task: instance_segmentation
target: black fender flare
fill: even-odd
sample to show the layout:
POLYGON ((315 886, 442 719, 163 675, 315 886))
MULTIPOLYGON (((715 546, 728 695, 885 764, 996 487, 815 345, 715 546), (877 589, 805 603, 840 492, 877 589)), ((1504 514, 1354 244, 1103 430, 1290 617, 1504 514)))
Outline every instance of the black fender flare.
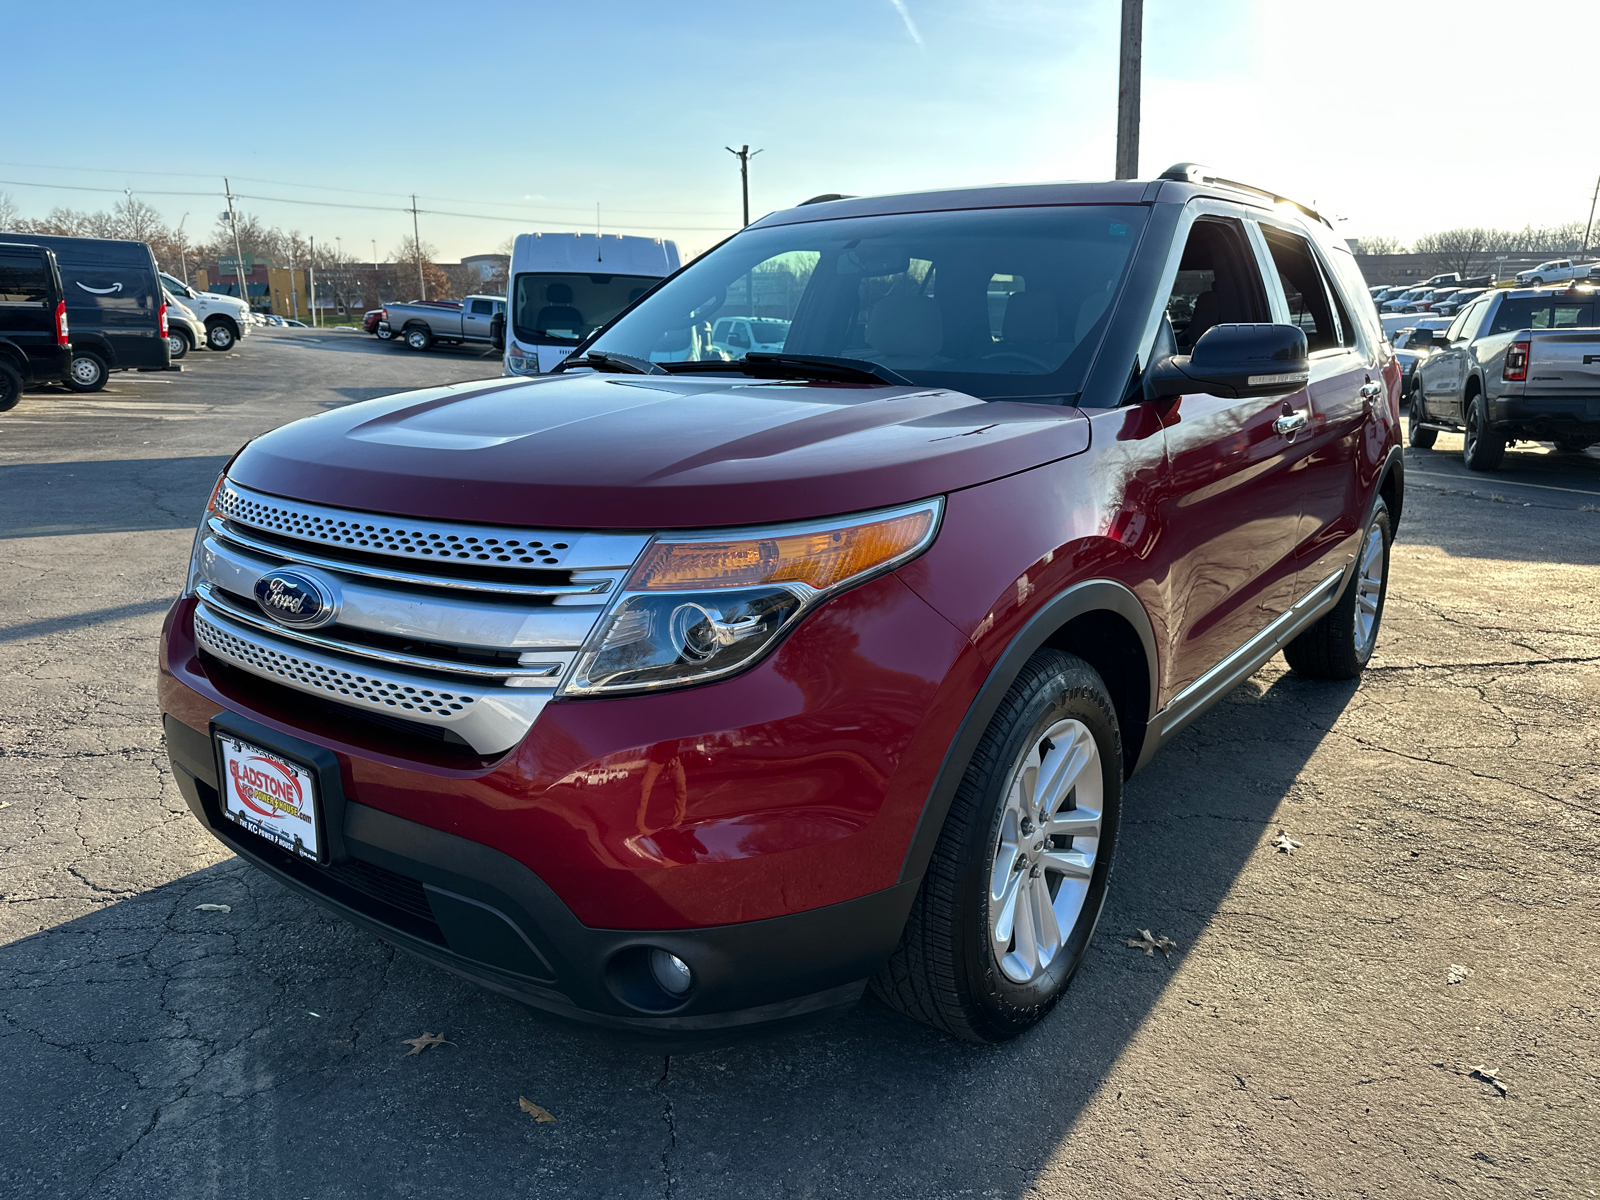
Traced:
POLYGON ((929 862, 956 791, 979 742, 1004 697, 1030 657, 1069 621, 1096 612, 1110 612, 1127 620, 1141 641, 1148 670, 1149 719, 1154 713, 1158 695, 1159 660, 1154 630, 1145 608, 1134 593, 1123 584, 1107 579, 1091 579, 1069 586, 1038 609, 999 656, 971 704, 945 754, 908 847, 898 883, 920 881, 929 862))
POLYGON ((80 334, 74 331, 69 342, 74 354, 85 350, 92 351, 106 362, 108 369, 115 369, 118 365, 117 356, 109 341, 101 335, 92 333, 80 334))
POLYGON ((1395 480, 1397 501, 1390 515, 1392 532, 1397 530, 1403 512, 1405 487, 1404 476, 1404 453, 1402 445, 1394 445, 1389 451, 1379 472, 1372 500, 1369 506, 1369 522, 1386 485, 1391 477, 1395 480))
POLYGON ((25 384, 31 380, 33 374, 31 361, 21 347, 8 339, 0 338, 0 361, 12 366, 21 376, 25 384))

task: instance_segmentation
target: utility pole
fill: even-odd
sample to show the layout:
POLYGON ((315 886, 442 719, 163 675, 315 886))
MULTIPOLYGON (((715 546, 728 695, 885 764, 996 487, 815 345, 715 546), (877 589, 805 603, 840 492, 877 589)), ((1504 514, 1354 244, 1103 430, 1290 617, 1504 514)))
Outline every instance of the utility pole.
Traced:
POLYGON ((298 320, 298 300, 295 273, 294 254, 294 241, 292 237, 288 240, 289 252, 289 269, 291 289, 291 318, 298 320))
POLYGON ((186 248, 183 238, 183 226, 189 213, 185 211, 176 232, 180 251, 180 264, 183 282, 188 286, 186 263, 186 248))
POLYGON ((1132 179, 1138 176, 1142 56, 1143 0, 1122 0, 1122 7, 1115 176, 1119 179, 1132 179))
POLYGON ((231 185, 225 176, 225 194, 227 199, 229 223, 232 230, 236 251, 236 270, 239 281, 240 297, 248 307, 248 299, 242 251, 240 245, 236 217, 231 194, 231 185))
POLYGON ((315 241, 314 236, 309 236, 308 284, 310 307, 314 327, 319 325, 316 297, 315 262, 315 241))
POLYGON ((1596 200, 1600 198, 1600 179, 1597 179, 1596 189, 1592 196, 1590 213, 1586 225, 1582 248, 1579 255, 1580 260, 1587 253, 1591 229, 1593 225, 1596 205, 1596 200))
POLYGON ((422 254, 417 216, 416 197, 413 193, 411 211, 413 216, 414 230, 414 249, 419 285, 419 299, 426 300, 426 288, 422 265, 422 254))
POLYGON ((750 222, 750 213, 748 179, 748 170, 749 160, 763 151, 758 149, 752 152, 746 143, 739 150, 735 150, 731 147, 725 147, 729 153, 734 154, 740 161, 740 166, 743 204, 743 225, 747 226, 750 222))

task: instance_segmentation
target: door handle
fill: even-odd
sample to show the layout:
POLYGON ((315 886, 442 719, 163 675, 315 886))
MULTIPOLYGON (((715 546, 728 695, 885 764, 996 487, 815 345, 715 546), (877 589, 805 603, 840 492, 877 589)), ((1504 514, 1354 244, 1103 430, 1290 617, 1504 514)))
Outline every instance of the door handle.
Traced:
POLYGON ((1372 382, 1369 381, 1360 388, 1360 394, 1364 399, 1376 401, 1384 395, 1384 389, 1382 383, 1372 382))
POLYGON ((1286 437, 1292 437, 1310 423, 1310 419, 1307 413, 1296 411, 1281 416, 1274 421, 1273 426, 1276 432, 1286 437))

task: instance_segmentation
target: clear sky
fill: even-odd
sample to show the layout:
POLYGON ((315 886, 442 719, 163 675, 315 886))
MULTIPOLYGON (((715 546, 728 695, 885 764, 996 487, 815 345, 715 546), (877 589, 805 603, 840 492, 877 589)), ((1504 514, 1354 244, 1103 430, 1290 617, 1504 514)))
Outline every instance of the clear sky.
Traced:
MULTIPOLYGON (((127 187, 195 234, 210 235, 221 198, 159 192, 219 192, 226 173, 248 210, 364 257, 385 253, 411 228, 405 196, 418 193, 423 235, 447 261, 490 249, 522 229, 593 229, 597 202, 603 230, 670 235, 692 254, 739 224, 738 165, 723 146, 762 148, 752 167, 753 216, 822 192, 869 193, 988 182, 1109 177, 1113 163, 1119 0, 814 0, 684 5, 635 0, 222 3, 163 9, 118 2, 5 3, 7 120, 0 141, 0 181, 27 216, 54 206, 109 207, 127 187), (380 206, 384 211, 285 203, 286 199, 380 206), (111 188, 109 193, 45 189, 43 183, 111 188)), ((1399 0, 1147 0, 1141 172, 1149 176, 1185 158, 1319 205, 1345 236, 1414 234, 1461 224, 1515 226, 1585 220, 1600 164, 1590 85, 1600 25, 1597 0, 1547 0, 1527 5, 1399 0)))

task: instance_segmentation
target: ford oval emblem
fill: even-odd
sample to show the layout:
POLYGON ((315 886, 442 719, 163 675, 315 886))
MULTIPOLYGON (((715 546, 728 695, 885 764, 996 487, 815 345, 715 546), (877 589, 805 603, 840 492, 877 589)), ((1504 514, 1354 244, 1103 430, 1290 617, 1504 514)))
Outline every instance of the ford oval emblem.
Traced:
POLYGON ((336 586, 331 580, 301 569, 277 569, 264 574, 254 585, 254 597, 265 614, 282 625, 300 628, 316 628, 331 622, 337 615, 339 605, 336 586))

